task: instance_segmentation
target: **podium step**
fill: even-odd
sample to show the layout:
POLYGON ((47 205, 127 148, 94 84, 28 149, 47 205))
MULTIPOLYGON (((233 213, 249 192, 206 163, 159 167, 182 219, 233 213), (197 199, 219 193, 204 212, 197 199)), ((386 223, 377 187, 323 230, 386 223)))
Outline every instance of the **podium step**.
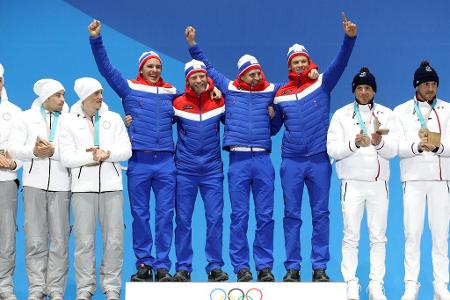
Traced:
POLYGON ((285 299, 294 300, 346 300, 346 285, 342 282, 320 283, 303 282, 299 283, 285 283, 281 282, 269 283, 250 282, 246 283, 227 282, 221 283, 200 282, 180 283, 158 283, 154 282, 142 283, 136 283, 128 282, 126 285, 126 300, 144 300, 153 299, 176 300, 182 299, 197 300, 281 300, 285 299))

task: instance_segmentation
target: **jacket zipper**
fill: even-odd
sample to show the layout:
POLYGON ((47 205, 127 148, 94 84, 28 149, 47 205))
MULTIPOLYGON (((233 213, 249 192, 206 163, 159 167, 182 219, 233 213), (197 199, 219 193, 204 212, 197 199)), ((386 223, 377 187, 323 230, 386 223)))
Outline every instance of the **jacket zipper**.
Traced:
POLYGON ((80 178, 81 174, 81 173, 83 166, 81 166, 79 170, 78 179, 80 178))
POLYGON ((99 169, 99 174, 98 172, 99 176, 98 174, 99 180, 99 191, 97 192, 101 193, 101 169, 103 162, 100 162, 99 169))
POLYGON ((49 162, 48 175, 47 192, 49 189, 50 182, 51 170, 51 160, 52 159, 48 158, 49 162))
MULTIPOLYGON (((159 124, 160 118, 160 102, 158 99, 156 102, 157 109, 156 118, 157 123, 156 124, 157 132, 156 139, 156 143, 159 144, 159 136, 160 128, 159 124)), ((159 94, 159 87, 156 87, 157 93, 158 96, 159 94)))

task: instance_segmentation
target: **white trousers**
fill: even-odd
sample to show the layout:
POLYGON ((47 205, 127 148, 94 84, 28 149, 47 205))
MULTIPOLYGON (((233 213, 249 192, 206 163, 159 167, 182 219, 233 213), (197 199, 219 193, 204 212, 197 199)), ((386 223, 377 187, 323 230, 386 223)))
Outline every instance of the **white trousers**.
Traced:
POLYGON ((358 248, 360 237, 360 227, 365 208, 366 209, 370 244, 370 272, 369 276, 370 280, 382 282, 385 274, 386 233, 388 206, 388 189, 385 181, 378 181, 372 182, 350 180, 352 181, 342 181, 341 198, 344 230, 343 231, 342 256, 341 271, 345 281, 358 280, 356 276, 356 272, 358 264, 358 248))
POLYGON ((443 283, 447 285, 449 281, 448 235, 449 229, 450 205, 449 181, 407 181, 403 183, 404 191, 404 223, 405 245, 405 281, 412 281, 417 282, 420 270, 420 246, 424 223, 425 208, 428 203, 428 220, 432 238, 432 263, 433 267, 434 283, 443 283))
POLYGON ((102 234, 103 246, 103 252, 100 270, 100 283, 103 293, 113 291, 120 294, 124 247, 123 197, 122 191, 112 191, 114 192, 94 193, 73 193, 72 198, 72 203, 74 219, 75 249, 75 276, 78 293, 87 292, 95 295, 96 287, 96 260, 95 245, 97 221, 99 221, 102 234))

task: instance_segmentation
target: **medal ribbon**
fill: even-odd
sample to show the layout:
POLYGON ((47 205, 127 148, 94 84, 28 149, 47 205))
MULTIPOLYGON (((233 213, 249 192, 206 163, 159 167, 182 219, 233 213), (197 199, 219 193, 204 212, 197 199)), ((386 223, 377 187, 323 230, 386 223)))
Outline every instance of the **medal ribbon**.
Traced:
POLYGON ((367 126, 368 125, 371 123, 372 117, 374 113, 375 104, 373 104, 369 115, 369 119, 367 120, 365 124, 360 113, 358 105, 356 101, 354 103, 354 111, 356 115, 359 125, 359 126, 363 132, 364 136, 368 136, 368 133, 366 125, 367 122, 367 126))
POLYGON ((94 119, 93 123, 89 118, 86 118, 88 125, 94 140, 94 147, 99 148, 99 123, 100 115, 99 117, 99 112, 97 109, 95 116, 94 115, 94 119))
POLYGON ((40 110, 40 111, 45 123, 46 124, 48 137, 50 142, 53 142, 54 140, 56 130, 58 121, 60 114, 60 112, 52 112, 54 113, 49 112, 51 118, 51 113, 54 116, 53 121, 50 126, 51 127, 48 126, 46 116, 46 112, 43 105, 41 105, 40 110))
POLYGON ((426 117, 425 119, 421 111, 417 100, 414 101, 415 110, 419 119, 421 126, 421 128, 427 128, 427 121, 430 114, 433 110, 437 102, 438 101, 433 101, 433 102, 429 111, 426 115, 426 117))

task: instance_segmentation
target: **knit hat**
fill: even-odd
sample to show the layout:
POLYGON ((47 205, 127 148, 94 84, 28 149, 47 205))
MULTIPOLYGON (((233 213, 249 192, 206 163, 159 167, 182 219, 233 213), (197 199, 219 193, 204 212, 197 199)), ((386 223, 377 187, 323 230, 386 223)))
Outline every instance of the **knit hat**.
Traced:
POLYGON ((292 59, 297 56, 303 56, 307 58, 309 62, 310 58, 309 55, 305 47, 302 45, 295 43, 297 44, 293 44, 288 50, 287 56, 287 60, 288 66, 289 66, 292 59))
POLYGON ((0 64, 0 77, 3 78, 4 72, 4 68, 2 64, 0 64))
POLYGON ((374 92, 377 92, 377 87, 375 78, 372 74, 367 67, 362 67, 359 72, 354 77, 352 83, 352 92, 354 93, 357 86, 360 85, 368 85, 372 88, 374 92))
POLYGON ((247 54, 245 54, 239 59, 237 64, 238 70, 238 78, 245 74, 244 73, 253 69, 260 69, 261 71, 261 67, 258 61, 254 56, 247 54))
POLYGON ((89 77, 85 77, 75 80, 74 89, 80 100, 81 101, 83 101, 98 90, 103 90, 101 83, 97 80, 93 78, 89 77))
POLYGON ((428 61, 422 61, 418 69, 415 71, 414 76, 413 86, 415 88, 422 83, 432 81, 436 82, 438 86, 439 84, 439 78, 436 72, 430 65, 428 61))
POLYGON ((38 101, 40 105, 46 101, 49 97, 62 90, 65 91, 65 89, 61 83, 60 82, 53 79, 40 79, 34 84, 33 89, 34 93, 39 96, 36 100, 38 101))
POLYGON ((161 59, 159 56, 156 52, 152 51, 148 51, 142 53, 139 59, 139 70, 141 70, 141 69, 145 63, 147 61, 152 58, 154 58, 160 61, 161 65, 162 63, 161 59))
POLYGON ((185 74, 185 78, 187 81, 192 74, 200 72, 207 74, 207 72, 205 64, 201 61, 199 61, 194 59, 185 64, 184 70, 185 74))

